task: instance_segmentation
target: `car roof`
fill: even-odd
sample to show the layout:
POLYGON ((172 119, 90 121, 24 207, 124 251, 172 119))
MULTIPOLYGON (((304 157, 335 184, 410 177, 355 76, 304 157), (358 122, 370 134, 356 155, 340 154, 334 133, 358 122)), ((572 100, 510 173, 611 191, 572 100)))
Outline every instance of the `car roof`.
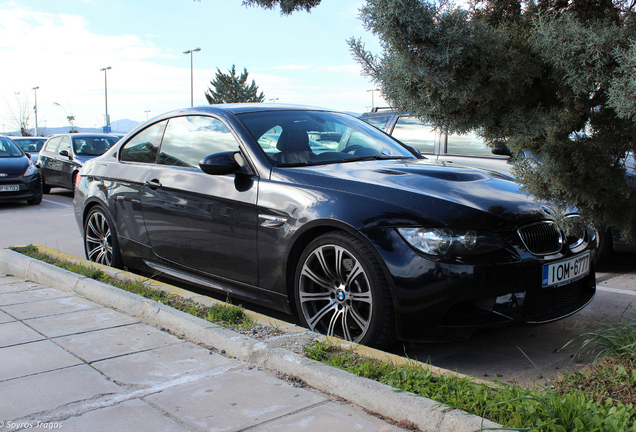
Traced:
POLYGON ((170 117, 176 114, 209 113, 225 113, 238 114, 256 112, 274 111, 295 110, 327 111, 332 112, 338 112, 340 111, 320 107, 303 105, 268 103, 238 103, 234 104, 219 104, 204 106, 185 108, 171 111, 163 114, 157 117, 170 117))

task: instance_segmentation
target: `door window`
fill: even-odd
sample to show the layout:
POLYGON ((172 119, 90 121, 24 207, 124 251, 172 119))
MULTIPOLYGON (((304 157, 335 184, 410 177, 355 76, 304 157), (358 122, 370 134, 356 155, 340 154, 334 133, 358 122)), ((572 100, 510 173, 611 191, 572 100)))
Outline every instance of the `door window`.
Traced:
POLYGON ((230 151, 239 151, 239 145, 229 129, 219 120, 211 117, 201 116, 186 116, 169 119, 159 153, 158 164, 198 169, 200 160, 206 156, 216 153, 230 151))
POLYGON ((120 153, 120 160, 124 162, 132 162, 154 164, 157 158, 160 139, 166 125, 166 121, 154 124, 138 133, 125 144, 120 153))
POLYGON ((64 135, 61 142, 57 153, 59 154, 61 151, 66 150, 70 156, 71 154, 72 156, 71 145, 71 141, 69 137, 65 136, 64 135))

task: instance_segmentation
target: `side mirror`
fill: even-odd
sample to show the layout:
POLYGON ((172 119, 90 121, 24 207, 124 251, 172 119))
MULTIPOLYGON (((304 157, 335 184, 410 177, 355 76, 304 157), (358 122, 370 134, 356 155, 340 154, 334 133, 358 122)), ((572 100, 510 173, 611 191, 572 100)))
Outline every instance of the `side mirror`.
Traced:
POLYGON ((224 152, 212 154, 205 157, 199 162, 199 166, 204 173, 212 175, 224 175, 234 173, 241 169, 240 164, 236 161, 235 156, 236 152, 228 151, 230 152, 224 152))
POLYGON ((67 150, 63 150, 58 153, 62 156, 69 157, 69 158, 71 157, 68 151, 67 150))
POLYGON ((30 153, 29 152, 25 152, 26 157, 29 159, 33 158, 32 157, 30 153))

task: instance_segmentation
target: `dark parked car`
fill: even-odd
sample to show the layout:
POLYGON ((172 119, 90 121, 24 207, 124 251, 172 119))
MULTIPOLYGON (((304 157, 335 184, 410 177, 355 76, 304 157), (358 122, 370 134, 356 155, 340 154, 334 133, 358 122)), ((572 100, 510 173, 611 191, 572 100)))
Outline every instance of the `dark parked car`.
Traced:
POLYGON ((13 136, 9 138, 11 138, 24 152, 29 153, 34 164, 36 164, 38 159, 39 153, 47 139, 46 137, 35 137, 13 136))
POLYGON ((582 309, 595 295, 595 280, 588 229, 581 226, 567 236, 545 208, 518 191, 518 186, 506 176, 466 168, 448 167, 430 161, 370 125, 350 115, 320 109, 276 104, 235 104, 192 108, 171 112, 141 124, 100 157, 87 162, 82 168, 73 203, 88 259, 108 265, 161 274, 284 311, 297 313, 304 325, 316 331, 381 348, 395 340, 427 340, 468 335, 474 329, 518 322, 537 323, 559 319, 582 309), (278 135, 274 152, 263 137, 278 135), (321 147, 309 146, 310 136, 321 139, 321 147))
POLYGON ((511 151, 504 145, 494 149, 489 147, 473 132, 465 134, 453 134, 447 133, 421 121, 414 116, 380 108, 376 108, 371 112, 362 114, 360 118, 404 143, 416 148, 425 156, 430 159, 443 162, 447 165, 456 164, 495 171, 506 174, 510 174, 511 168, 511 151))
POLYGON ((49 138, 40 152, 37 165, 41 169, 43 181, 43 193, 49 193, 52 186, 74 190, 78 172, 85 162, 102 154, 118 141, 118 137, 108 134, 86 133, 68 134, 56 135, 49 138))
POLYGON ((42 184, 39 170, 34 166, 28 154, 24 152, 21 148, 10 139, 0 135, 0 201, 4 202, 7 201, 26 200, 28 204, 37 205, 41 203, 42 199, 42 184))

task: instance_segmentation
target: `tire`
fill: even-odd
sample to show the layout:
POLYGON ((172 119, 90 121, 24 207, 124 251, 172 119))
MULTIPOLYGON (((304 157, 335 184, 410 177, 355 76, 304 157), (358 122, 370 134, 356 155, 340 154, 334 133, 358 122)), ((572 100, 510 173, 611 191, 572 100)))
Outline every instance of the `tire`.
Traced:
POLYGON ((345 232, 335 232, 322 235, 310 243, 300 257, 294 279, 295 299, 299 317, 304 326, 319 333, 378 348, 386 348, 395 341, 395 323, 391 297, 388 285, 379 264, 369 249, 359 240, 345 232))
POLYGON ((27 204, 32 205, 37 205, 41 204, 43 197, 43 193, 40 191, 35 197, 29 200, 27 200, 27 204))
POLYGON ((44 177, 42 177, 42 190, 44 194, 49 194, 51 189, 51 186, 46 184, 44 177))
POLYGON ((84 245, 86 258, 91 261, 108 266, 123 269, 123 263, 116 233, 114 226, 110 217, 102 207, 97 206, 91 209, 85 221, 84 230, 84 245))

